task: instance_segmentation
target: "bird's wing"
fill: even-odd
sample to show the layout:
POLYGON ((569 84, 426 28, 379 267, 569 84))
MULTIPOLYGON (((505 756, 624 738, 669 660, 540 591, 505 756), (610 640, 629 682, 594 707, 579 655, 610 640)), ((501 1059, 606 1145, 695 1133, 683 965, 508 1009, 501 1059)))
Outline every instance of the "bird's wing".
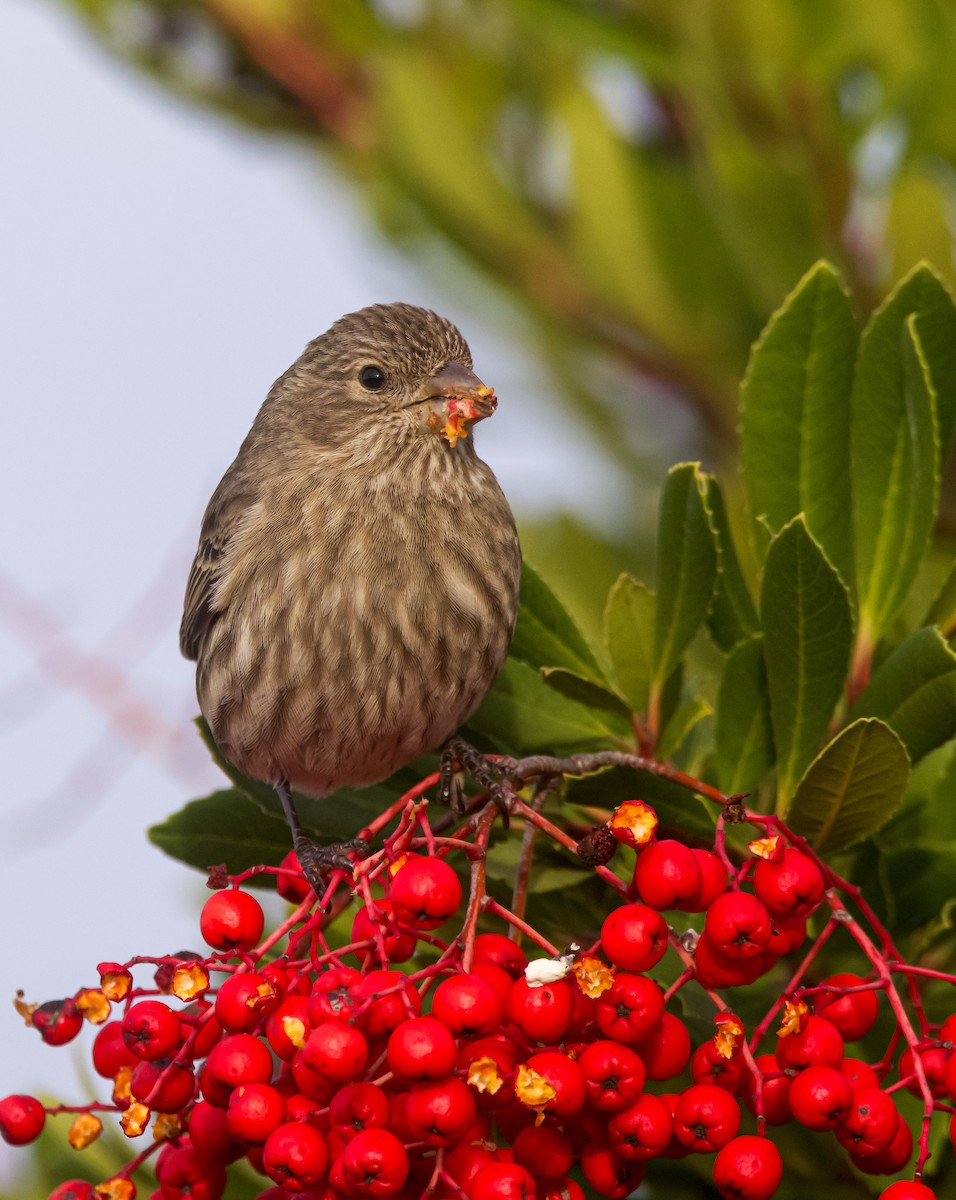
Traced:
POLYGON ((188 579, 184 603, 184 611, 180 631, 180 648, 186 659, 197 660, 202 643, 220 613, 213 603, 223 558, 243 516, 256 496, 249 490, 226 486, 228 473, 210 500, 203 521, 198 549, 188 579))

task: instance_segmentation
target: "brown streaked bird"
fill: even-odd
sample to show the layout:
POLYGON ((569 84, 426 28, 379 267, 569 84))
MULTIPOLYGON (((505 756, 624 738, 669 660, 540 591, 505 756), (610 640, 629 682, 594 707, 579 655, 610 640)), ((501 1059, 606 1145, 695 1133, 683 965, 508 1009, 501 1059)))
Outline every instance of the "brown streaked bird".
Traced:
POLYGON ((383 779, 419 754, 446 744, 482 701, 506 657, 516 617, 520 567, 519 543, 511 510, 490 468, 477 456, 470 428, 496 408, 494 393, 473 373, 470 350, 454 324, 428 310, 400 303, 369 307, 336 320, 273 385, 237 455, 210 499, 188 583, 180 637, 183 655, 196 661, 199 705, 224 756, 251 777, 275 786, 291 827, 296 851, 314 887, 328 862, 342 861, 340 847, 318 848, 301 833, 289 788, 320 797, 343 785, 361 786, 383 779))

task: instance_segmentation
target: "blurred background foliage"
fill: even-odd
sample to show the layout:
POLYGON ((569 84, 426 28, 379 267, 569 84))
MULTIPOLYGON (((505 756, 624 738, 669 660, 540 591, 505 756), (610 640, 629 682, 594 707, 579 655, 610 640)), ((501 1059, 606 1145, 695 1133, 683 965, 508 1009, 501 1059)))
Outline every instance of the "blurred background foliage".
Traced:
POLYGON ((953 283, 956 11, 944 0, 876 0, 864 8, 848 0, 691 0, 667 6, 648 0, 68 0, 110 50, 153 74, 179 95, 272 135, 294 136, 334 162, 352 181, 375 221, 422 267, 521 306, 537 336, 536 353, 605 453, 634 480, 634 503, 613 532, 621 547, 601 545, 568 515, 522 529, 527 555, 559 580, 570 603, 594 631, 600 596, 622 566, 646 561, 661 470, 659 429, 675 430, 682 443, 671 457, 699 457, 725 475, 732 512, 737 393, 750 346, 774 307, 815 260, 824 256, 838 267, 864 320, 900 276, 925 257, 953 283))
POLYGON ((876 0, 864 9, 849 0, 690 0, 670 6, 647 0, 71 0, 108 48, 150 71, 180 94, 272 133, 293 133, 333 159, 355 180, 381 225, 413 255, 441 248, 454 263, 464 259, 529 308, 536 319, 541 348, 612 454, 626 453, 621 432, 637 412, 642 385, 657 384, 695 411, 717 450, 733 444, 737 387, 751 343, 773 309, 813 261, 824 256, 839 267, 864 318, 900 275, 925 256, 952 281, 956 78, 952 70, 956 14, 946 0, 876 0), (596 353, 619 378, 617 387, 593 367, 596 353))

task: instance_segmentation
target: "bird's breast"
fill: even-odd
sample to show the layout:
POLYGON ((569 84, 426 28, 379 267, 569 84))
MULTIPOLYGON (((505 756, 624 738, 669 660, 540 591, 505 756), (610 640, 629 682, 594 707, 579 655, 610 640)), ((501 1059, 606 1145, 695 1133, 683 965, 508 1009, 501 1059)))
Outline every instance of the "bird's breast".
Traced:
POLYGON ((321 486, 250 514, 228 555, 217 602, 221 611, 198 663, 199 703, 225 754, 250 775, 270 782, 286 777, 298 788, 318 795, 341 785, 371 783, 445 740, 477 707, 505 659, 515 619, 520 559, 511 513, 488 469, 450 490, 437 484, 414 492, 380 474, 372 481, 341 480, 337 494, 321 486))

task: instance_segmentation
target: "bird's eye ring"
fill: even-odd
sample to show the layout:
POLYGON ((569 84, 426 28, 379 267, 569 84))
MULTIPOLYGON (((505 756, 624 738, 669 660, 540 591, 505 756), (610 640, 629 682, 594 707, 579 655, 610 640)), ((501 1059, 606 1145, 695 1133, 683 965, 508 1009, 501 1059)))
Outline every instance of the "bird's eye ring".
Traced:
POLYGON ((378 366, 374 364, 367 364, 361 368, 358 376, 360 384, 367 390, 376 391, 381 389, 385 382, 385 375, 382 369, 378 366))

